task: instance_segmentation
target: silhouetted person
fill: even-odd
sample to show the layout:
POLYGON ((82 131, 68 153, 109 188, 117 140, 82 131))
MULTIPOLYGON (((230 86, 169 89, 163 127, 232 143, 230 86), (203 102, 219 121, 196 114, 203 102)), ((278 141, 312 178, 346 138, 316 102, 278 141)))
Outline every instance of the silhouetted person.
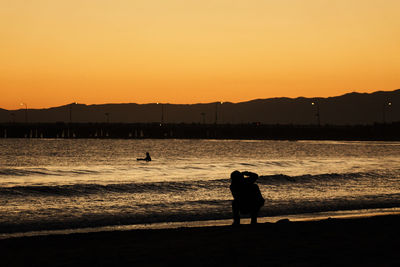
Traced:
POLYGON ((251 172, 246 171, 244 172, 235 171, 231 173, 231 183, 230 188, 232 195, 234 199, 232 203, 233 219, 234 220, 233 225, 240 225, 240 214, 250 214, 251 218, 251 224, 257 224, 257 219, 258 213, 260 209, 264 204, 265 200, 262 196, 258 186, 255 182, 258 178, 258 174, 251 172))
POLYGON ((147 161, 151 161, 152 160, 150 156, 149 152, 146 152, 146 157, 144 158, 137 158, 138 162, 140 160, 147 161))

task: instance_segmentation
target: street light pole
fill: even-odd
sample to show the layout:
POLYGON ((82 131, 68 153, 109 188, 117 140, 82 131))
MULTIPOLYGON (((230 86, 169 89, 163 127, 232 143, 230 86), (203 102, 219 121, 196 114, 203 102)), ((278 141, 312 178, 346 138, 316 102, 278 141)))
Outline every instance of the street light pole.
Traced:
POLYGON ((218 118, 218 102, 216 102, 215 107, 215 124, 217 124, 218 118))
POLYGON ((157 102, 157 105, 159 105, 160 103, 161 107, 161 114, 160 127, 164 122, 164 104, 157 102))
POLYGON ((224 103, 222 102, 216 102, 215 111, 215 124, 217 124, 218 120, 218 105, 224 103))
POLYGON ((72 109, 73 105, 76 105, 77 103, 78 102, 74 102, 70 104, 69 107, 69 118, 71 124, 72 122, 72 109))
POLYGON ((11 118, 12 123, 15 123, 15 114, 13 113, 11 113, 11 116, 12 120, 11 118))
POLYGON ((387 102, 383 103, 382 111, 383 123, 384 124, 386 124, 386 108, 387 108, 391 107, 392 103, 390 102, 387 102))
POLYGON ((20 105, 26 106, 25 107, 25 123, 28 123, 28 107, 26 103, 21 103, 20 105))
POLYGON ((320 114, 319 103, 317 102, 312 102, 311 104, 314 106, 316 106, 316 113, 315 115, 317 119, 317 123, 319 127, 320 125, 320 114))
POLYGON ((161 124, 164 124, 164 104, 161 104, 161 112, 162 110, 161 115, 161 124))
POLYGON ((206 113, 203 112, 201 113, 202 119, 203 124, 205 124, 205 117, 206 113))

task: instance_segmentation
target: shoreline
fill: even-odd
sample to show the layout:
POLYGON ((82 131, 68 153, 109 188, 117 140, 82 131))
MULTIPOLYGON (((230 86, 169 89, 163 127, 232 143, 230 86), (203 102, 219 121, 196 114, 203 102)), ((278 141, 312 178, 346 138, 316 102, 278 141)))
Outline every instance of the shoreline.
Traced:
MULTIPOLYGON (((218 220, 190 221, 150 223, 123 225, 113 225, 93 227, 47 230, 39 230, 22 232, 4 233, 0 233, 0 240, 18 238, 44 236, 60 235, 81 234, 97 233, 106 232, 146 230, 174 229, 183 228, 194 228, 209 227, 230 226, 232 223, 232 219, 220 219, 218 220)), ((258 220, 259 224, 270 223, 275 223, 282 220, 288 220, 292 222, 303 222, 317 221, 329 219, 343 219, 366 218, 377 216, 400 215, 400 207, 398 208, 384 208, 372 209, 350 210, 346 210, 322 212, 296 214, 282 215, 266 217, 259 217, 258 220)), ((242 225, 250 224, 250 219, 245 217, 241 219, 242 225)))
POLYGON ((278 266, 392 266, 400 264, 398 253, 398 243, 400 215, 382 215, 378 216, 346 219, 328 219, 309 221, 294 221, 282 220, 275 223, 261 223, 257 225, 195 227, 191 228, 157 229, 87 233, 78 233, 66 235, 58 235, 25 237, 0 240, 0 249, 4 266, 162 266, 263 266, 271 265, 278 266))

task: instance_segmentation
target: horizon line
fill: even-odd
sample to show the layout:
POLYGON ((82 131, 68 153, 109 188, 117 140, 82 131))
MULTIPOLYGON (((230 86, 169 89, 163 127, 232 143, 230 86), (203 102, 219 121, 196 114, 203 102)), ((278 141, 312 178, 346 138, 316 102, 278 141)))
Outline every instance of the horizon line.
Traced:
MULTIPOLYGON (((370 94, 395 92, 400 90, 400 89, 388 90, 381 90, 370 92, 371 93, 365 92, 360 92, 354 91, 338 95, 323 97, 319 96, 307 97, 302 96, 294 97, 289 97, 281 96, 277 97, 261 98, 256 98, 248 100, 240 101, 236 102, 224 101, 200 102, 190 104, 186 103, 180 103, 158 102, 136 103, 135 102, 103 103, 93 103, 89 104, 83 103, 79 103, 75 101, 73 102, 57 106, 44 107, 36 108, 27 108, 28 110, 49 109, 63 107, 71 105, 99 106, 106 105, 128 105, 132 104, 139 105, 158 105, 156 104, 165 105, 204 105, 220 103, 222 104, 227 103, 234 104, 250 102, 259 100, 280 99, 303 99, 301 98, 310 99, 325 99, 344 96, 350 94, 370 94)), ((0 109, 12 111, 24 110, 26 108, 14 109, 8 109, 0 107, 0 109)))

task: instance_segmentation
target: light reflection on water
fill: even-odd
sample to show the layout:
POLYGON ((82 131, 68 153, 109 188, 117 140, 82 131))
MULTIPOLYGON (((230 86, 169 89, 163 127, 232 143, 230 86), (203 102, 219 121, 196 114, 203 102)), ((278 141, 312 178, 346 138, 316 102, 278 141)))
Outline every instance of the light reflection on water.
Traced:
POLYGON ((267 201, 261 216, 366 208, 400 207, 400 143, 394 142, 281 141, 235 140, 103 140, 1 139, 0 144, 0 225, 2 229, 30 229, 62 228, 130 223, 217 219, 230 218, 230 208, 229 173, 236 169, 256 172, 264 176, 259 179, 258 184, 267 201), (143 157, 147 150, 154 160, 150 162, 136 161, 137 157, 143 157))
POLYGON ((105 184, 113 183, 196 180, 228 178, 231 171, 236 169, 254 171, 264 175, 282 174, 294 176, 312 174, 377 171, 395 168, 400 164, 400 143, 366 142, 301 141, 297 142, 287 141, 202 140, 58 140, 5 139, 0 141, 0 186, 63 184, 85 183, 87 182, 105 184), (137 157, 143 157, 148 150, 153 158, 152 162, 135 161, 137 157))

